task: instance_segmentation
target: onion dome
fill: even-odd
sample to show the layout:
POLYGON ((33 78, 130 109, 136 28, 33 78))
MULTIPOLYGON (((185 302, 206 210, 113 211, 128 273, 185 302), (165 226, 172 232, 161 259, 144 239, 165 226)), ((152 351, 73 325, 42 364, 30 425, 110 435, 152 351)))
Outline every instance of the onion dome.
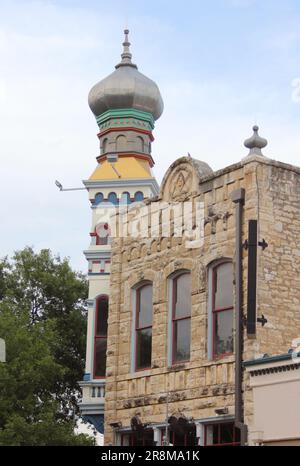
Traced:
POLYGON ((116 70, 111 74, 96 84, 91 90, 88 99, 89 105, 96 118, 107 111, 114 109, 134 109, 145 112, 150 113, 156 121, 160 117, 163 111, 163 101, 158 87, 156 83, 138 71, 137 66, 131 61, 132 57, 129 47, 130 45, 128 38, 129 30, 124 30, 125 40, 123 44, 124 49, 121 55, 122 59, 120 63, 115 66, 116 70))
POLYGON ((255 125, 253 128, 254 134, 248 139, 244 142, 245 147, 250 149, 249 155, 255 154, 258 155, 263 155, 261 151, 261 149, 262 149, 267 146, 268 142, 265 138, 260 137, 258 133, 259 127, 255 125))

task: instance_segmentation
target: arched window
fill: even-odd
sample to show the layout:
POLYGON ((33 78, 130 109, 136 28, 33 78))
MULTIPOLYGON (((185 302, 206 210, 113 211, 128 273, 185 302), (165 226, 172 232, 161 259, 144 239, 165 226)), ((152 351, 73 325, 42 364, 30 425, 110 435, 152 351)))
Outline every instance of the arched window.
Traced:
POLYGON ((153 308, 152 287, 152 283, 146 283, 135 290, 136 295, 135 304, 135 371, 151 368, 152 338, 152 330, 153 308))
POLYGON ((100 296, 96 301, 95 329, 94 340, 94 378, 101 378, 105 377, 106 371, 106 361, 107 339, 108 315, 108 296, 100 296))
POLYGON ((106 245, 108 244, 108 240, 111 234, 110 228, 108 224, 109 223, 102 223, 104 222, 97 224, 95 229, 96 233, 96 245, 106 245))
POLYGON ((131 202, 131 200, 129 192, 123 192, 121 196, 121 203, 124 205, 130 204, 131 202))
POLYGON ((93 204, 97 205, 103 202, 104 197, 102 193, 97 193, 95 196, 95 203, 93 204))
POLYGON ((191 276, 189 272, 183 272, 173 278, 171 282, 172 294, 172 317, 171 321, 172 329, 172 364, 174 364, 190 360, 191 325, 191 276))
POLYGON ((118 198, 115 192, 110 192, 108 196, 108 202, 112 204, 117 205, 118 203, 118 198))
POLYGON ((231 262, 227 261, 222 261, 211 267, 209 274, 209 294, 210 310, 209 323, 211 328, 209 332, 210 342, 209 341, 211 358, 216 358, 231 354, 232 354, 234 349, 233 346, 234 309, 233 302, 233 266, 231 262))
POLYGON ((138 136, 137 137, 137 152, 141 152, 144 153, 144 139, 142 137, 138 136))
POLYGON ((127 149, 127 138, 123 135, 121 135, 117 137, 116 142, 116 150, 117 152, 122 151, 126 151, 127 149))
POLYGON ((108 140, 106 137, 103 141, 102 146, 102 153, 106 153, 107 152, 108 140))
POLYGON ((134 200, 135 202, 139 202, 143 201, 144 197, 143 193, 141 191, 137 191, 139 192, 136 192, 134 196, 134 200))

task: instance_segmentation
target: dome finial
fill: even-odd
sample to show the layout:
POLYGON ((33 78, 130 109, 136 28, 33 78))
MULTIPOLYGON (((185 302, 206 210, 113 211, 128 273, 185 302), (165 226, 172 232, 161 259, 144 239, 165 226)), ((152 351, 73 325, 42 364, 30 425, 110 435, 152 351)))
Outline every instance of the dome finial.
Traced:
POLYGON ((258 133, 259 128, 256 124, 253 127, 254 134, 248 139, 246 139, 244 143, 245 147, 249 148, 250 150, 249 155, 255 154, 258 155, 262 156, 263 155, 261 151, 261 149, 267 146, 268 142, 266 139, 261 137, 258 133))
POLYGON ((138 67, 136 65, 132 63, 131 58, 132 60, 132 55, 130 51, 130 45, 131 45, 128 38, 129 30, 126 28, 124 31, 125 38, 123 44, 123 52, 121 55, 122 60, 121 61, 118 65, 115 66, 116 69, 122 66, 130 66, 136 68, 138 67))

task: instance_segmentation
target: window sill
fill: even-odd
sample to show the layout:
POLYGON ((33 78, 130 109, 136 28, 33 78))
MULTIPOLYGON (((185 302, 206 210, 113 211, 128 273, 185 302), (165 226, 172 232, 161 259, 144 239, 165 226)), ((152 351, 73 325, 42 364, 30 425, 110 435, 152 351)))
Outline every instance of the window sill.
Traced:
POLYGON ((183 370, 187 368, 187 364, 189 361, 184 362, 186 363, 180 363, 176 364, 176 363, 171 366, 168 366, 167 369, 168 372, 174 372, 183 370))
POLYGON ((207 366, 220 364, 225 363, 230 363, 235 362, 235 358, 234 353, 232 353, 219 357, 215 357, 209 360, 208 361, 208 362, 203 364, 203 366, 207 366))

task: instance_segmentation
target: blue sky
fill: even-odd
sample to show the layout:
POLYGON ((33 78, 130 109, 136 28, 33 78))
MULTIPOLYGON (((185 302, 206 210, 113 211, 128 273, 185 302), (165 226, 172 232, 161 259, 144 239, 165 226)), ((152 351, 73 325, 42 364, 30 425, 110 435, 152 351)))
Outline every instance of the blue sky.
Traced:
POLYGON ((251 127, 257 121, 261 134, 270 141, 264 153, 269 157, 300 166, 300 26, 300 0, 190 0, 184 1, 156 0, 148 1, 58 0, 46 1, 0 0, 0 108, 1 204, 0 255, 4 256, 29 244, 37 248, 48 247, 64 256, 69 256, 74 267, 86 271, 86 265, 82 253, 89 243, 90 211, 86 192, 60 193, 53 184, 57 178, 66 186, 81 186, 81 180, 88 178, 95 166, 95 158, 98 154, 97 126, 87 104, 87 94, 92 85, 112 71, 120 57, 124 26, 128 23, 134 61, 142 72, 158 82, 165 104, 165 112, 156 125, 153 153, 156 163, 154 171, 159 181, 172 161, 188 152, 217 169, 238 161, 247 154, 242 141, 251 135, 251 127))

